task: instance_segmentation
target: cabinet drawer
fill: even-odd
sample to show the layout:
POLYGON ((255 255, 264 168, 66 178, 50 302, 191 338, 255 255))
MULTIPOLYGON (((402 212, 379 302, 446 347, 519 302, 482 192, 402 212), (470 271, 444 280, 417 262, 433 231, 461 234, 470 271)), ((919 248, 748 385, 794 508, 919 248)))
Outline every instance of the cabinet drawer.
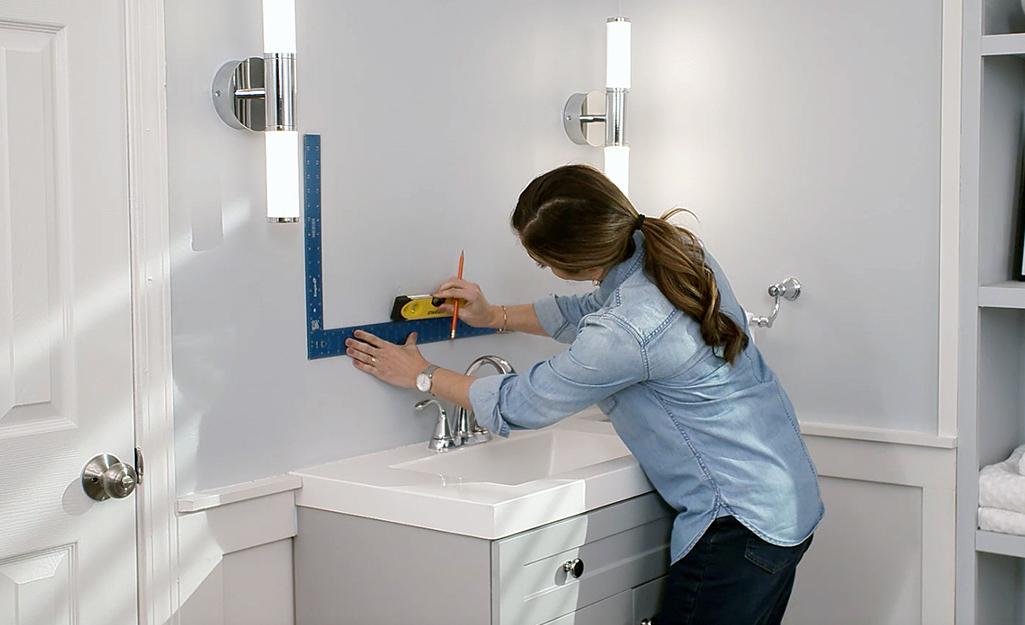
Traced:
POLYGON ((592 604, 572 613, 564 615, 546 623, 543 625, 634 625, 635 621, 631 619, 631 595, 630 591, 626 591, 592 604))
POLYGON ((668 545, 674 513, 656 494, 652 493, 495 542, 492 547, 493 621, 496 625, 520 625, 545 623, 628 590, 664 575, 668 568, 668 545), (579 578, 567 573, 562 564, 576 560, 582 561, 583 571, 579 578))
POLYGON ((633 617, 630 623, 635 624, 640 624, 646 620, 650 621, 657 614, 661 604, 662 595, 665 584, 665 577, 660 577, 632 590, 633 617))

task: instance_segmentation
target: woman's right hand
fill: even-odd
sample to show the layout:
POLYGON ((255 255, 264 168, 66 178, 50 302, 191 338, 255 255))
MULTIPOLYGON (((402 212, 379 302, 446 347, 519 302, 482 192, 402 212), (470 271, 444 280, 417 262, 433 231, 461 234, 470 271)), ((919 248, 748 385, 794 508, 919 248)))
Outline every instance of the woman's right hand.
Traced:
MULTIPOLYGON (((460 300, 458 313, 459 319, 473 327, 489 327, 500 328, 502 317, 498 306, 493 306, 487 301, 478 284, 453 277, 444 282, 432 296, 443 298, 455 298, 460 300)), ((437 307, 440 312, 452 312, 453 304, 446 303, 437 307)))

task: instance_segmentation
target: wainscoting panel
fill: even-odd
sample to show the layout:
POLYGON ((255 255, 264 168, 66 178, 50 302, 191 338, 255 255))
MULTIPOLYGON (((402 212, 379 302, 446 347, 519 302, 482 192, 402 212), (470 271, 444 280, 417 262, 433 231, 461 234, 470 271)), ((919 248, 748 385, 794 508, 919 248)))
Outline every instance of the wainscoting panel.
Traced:
POLYGON ((827 514, 816 534, 813 545, 799 568, 800 574, 787 619, 788 625, 835 623, 894 625, 921 623, 922 542, 921 537, 921 489, 848 479, 822 477, 820 483, 827 514))
POLYGON ((294 621, 293 556, 293 539, 296 533, 295 492, 302 484, 297 476, 285 475, 186 496, 178 499, 178 512, 181 609, 179 613, 181 625, 292 625, 294 621))
POLYGON ((293 539, 286 539, 225 555, 222 561, 224 609, 224 625, 290 624, 294 622, 293 553, 293 539))
POLYGON ((805 441, 820 473, 820 484, 827 513, 800 568, 785 623, 789 625, 865 625, 936 625, 954 623, 954 468, 957 451, 944 445, 917 445, 805 435, 805 441))

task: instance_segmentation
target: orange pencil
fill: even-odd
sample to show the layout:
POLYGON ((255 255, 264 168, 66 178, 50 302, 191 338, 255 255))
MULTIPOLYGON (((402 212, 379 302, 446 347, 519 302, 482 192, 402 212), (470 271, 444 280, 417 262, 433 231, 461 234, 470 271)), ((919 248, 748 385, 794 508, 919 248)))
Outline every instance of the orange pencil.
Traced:
MULTIPOLYGON (((453 305, 453 315, 450 334, 450 340, 454 340, 456 337, 456 328, 458 319, 459 299, 456 298, 453 305)), ((457 278, 462 279, 464 260, 464 251, 461 251, 458 265, 457 278)))

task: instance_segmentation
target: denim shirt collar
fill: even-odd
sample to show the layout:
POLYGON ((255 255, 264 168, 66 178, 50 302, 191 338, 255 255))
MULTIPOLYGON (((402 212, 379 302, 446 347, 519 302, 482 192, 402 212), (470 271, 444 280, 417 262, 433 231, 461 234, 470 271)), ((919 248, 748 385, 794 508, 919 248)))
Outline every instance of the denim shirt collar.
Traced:
POLYGON ((645 247, 645 237, 641 231, 634 231, 633 236, 635 250, 629 258, 613 266, 602 281, 597 291, 597 299, 603 303, 608 302, 609 297, 617 290, 628 277, 634 273, 643 262, 645 247))

